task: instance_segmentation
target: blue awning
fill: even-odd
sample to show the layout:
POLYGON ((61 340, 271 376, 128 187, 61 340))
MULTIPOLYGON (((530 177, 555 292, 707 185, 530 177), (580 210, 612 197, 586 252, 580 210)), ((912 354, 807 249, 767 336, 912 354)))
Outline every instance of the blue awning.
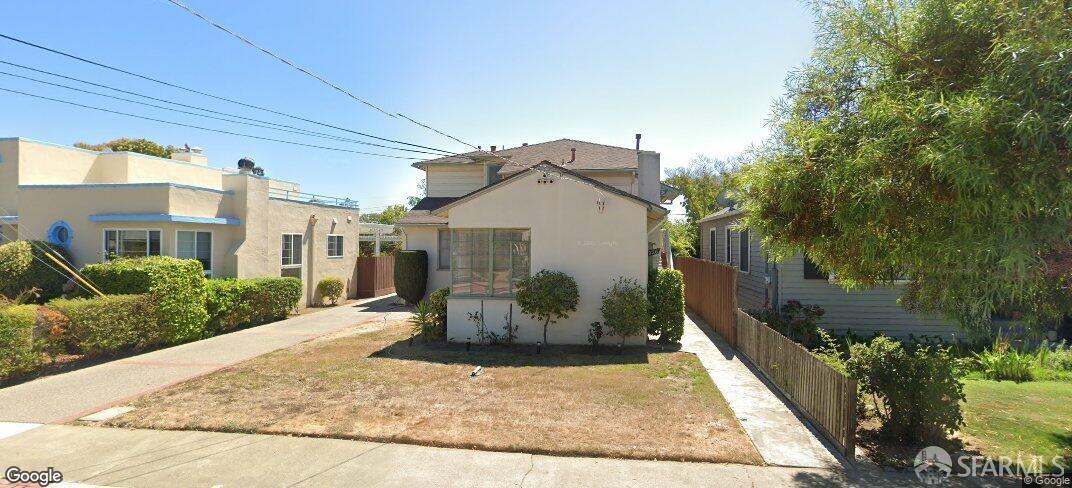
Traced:
POLYGON ((236 218, 218 217, 199 217, 168 214, 96 214, 88 216, 91 222, 161 222, 186 223, 216 225, 225 225, 236 226, 240 225, 240 220, 236 218))

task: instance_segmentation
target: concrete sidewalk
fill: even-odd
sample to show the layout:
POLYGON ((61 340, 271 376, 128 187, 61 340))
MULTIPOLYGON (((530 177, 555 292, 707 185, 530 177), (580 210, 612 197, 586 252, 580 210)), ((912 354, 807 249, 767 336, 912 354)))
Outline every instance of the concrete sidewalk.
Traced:
POLYGON ((96 427, 47 425, 0 440, 0 465, 36 471, 52 467, 64 474, 64 482, 101 486, 128 487, 193 487, 436 486, 541 487, 548 486, 625 487, 672 486, 824 486, 910 487, 921 486, 912 472, 893 473, 695 463, 545 456, 519 453, 490 452, 316 438, 182 431, 131 430, 96 427))
POLYGON ((363 300, 290 318, 285 320, 97 365, 65 373, 40 378, 0 390, 0 422, 63 423, 114 405, 128 402, 139 396, 256 356, 369 321, 382 320, 388 314, 400 319, 409 314, 404 308, 394 305, 396 298, 392 296, 363 300))
POLYGON ((684 333, 682 339, 682 350, 696 354, 727 401, 766 463, 773 465, 818 468, 830 468, 839 467, 843 460, 802 417, 795 414, 792 408, 745 363, 730 346, 693 312, 687 311, 684 333))

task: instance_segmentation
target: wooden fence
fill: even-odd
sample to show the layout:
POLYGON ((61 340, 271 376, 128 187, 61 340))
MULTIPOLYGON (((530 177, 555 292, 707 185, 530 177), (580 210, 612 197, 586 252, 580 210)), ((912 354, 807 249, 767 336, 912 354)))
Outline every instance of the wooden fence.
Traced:
POLYGON ((698 314, 727 342, 732 346, 736 346, 736 288, 737 270, 725 264, 681 256, 674 256, 674 267, 683 273, 685 284, 685 297, 686 305, 698 314))
POLYGON ((376 297, 389 294, 395 292, 394 277, 394 268, 395 258, 391 255, 383 255, 379 256, 362 256, 357 258, 357 297, 362 298, 376 297))
POLYGON ((736 313, 737 336, 737 349, 745 355, 813 424, 850 459, 854 456, 855 434, 857 423, 856 408, 857 384, 812 355, 808 350, 742 311, 738 309, 736 313))

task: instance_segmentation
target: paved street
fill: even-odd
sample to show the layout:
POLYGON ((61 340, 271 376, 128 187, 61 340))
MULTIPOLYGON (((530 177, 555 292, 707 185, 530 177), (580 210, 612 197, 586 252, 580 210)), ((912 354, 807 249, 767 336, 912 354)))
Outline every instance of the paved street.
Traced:
POLYGON ((408 313, 404 308, 394 305, 396 298, 392 296, 363 300, 290 318, 286 320, 97 365, 61 374, 41 378, 0 390, 0 422, 63 423, 111 406, 128 402, 142 395, 250 358, 363 323, 383 319, 387 313, 402 319, 408 313))

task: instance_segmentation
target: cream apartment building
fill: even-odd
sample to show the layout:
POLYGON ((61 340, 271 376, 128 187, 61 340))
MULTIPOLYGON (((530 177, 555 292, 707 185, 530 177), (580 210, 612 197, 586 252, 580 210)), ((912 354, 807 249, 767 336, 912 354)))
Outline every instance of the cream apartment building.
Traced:
POLYGON ((197 148, 172 154, 170 160, 131 152, 100 152, 22 138, 0 138, 0 240, 43 239, 70 249, 75 266, 104 261, 112 256, 164 255, 201 260, 208 277, 240 277, 293 276, 301 279, 305 287, 305 305, 316 302, 315 285, 320 279, 331 276, 340 278, 346 284, 347 296, 355 296, 360 211, 354 201, 302 193, 300 184, 254 175, 252 160, 242 160, 234 171, 210 167, 206 156, 197 148))

